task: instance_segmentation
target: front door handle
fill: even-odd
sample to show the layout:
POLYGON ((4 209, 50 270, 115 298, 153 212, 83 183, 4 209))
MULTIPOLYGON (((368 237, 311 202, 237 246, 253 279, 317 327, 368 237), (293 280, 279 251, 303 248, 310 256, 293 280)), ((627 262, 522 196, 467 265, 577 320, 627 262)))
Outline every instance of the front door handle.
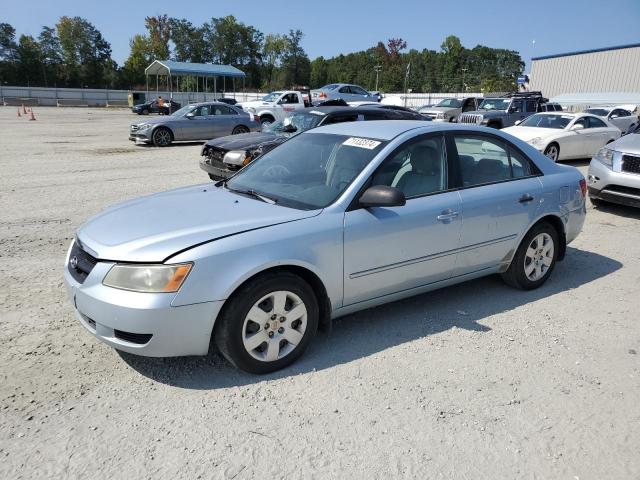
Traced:
POLYGON ((534 200, 534 197, 529 194, 524 194, 519 200, 520 203, 526 203, 530 202, 534 200))
POLYGON ((437 220, 440 221, 445 221, 450 220, 457 217, 459 214, 459 212, 456 212, 450 209, 445 209, 447 210, 442 211, 440 215, 437 216, 437 220))

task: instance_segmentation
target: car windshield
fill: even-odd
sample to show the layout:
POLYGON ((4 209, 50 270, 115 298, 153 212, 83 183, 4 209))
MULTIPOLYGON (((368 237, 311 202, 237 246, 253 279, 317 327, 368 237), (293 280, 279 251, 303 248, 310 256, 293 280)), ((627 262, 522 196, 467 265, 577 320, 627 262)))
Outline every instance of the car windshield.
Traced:
POLYGON ((534 114, 523 121, 520 125, 521 126, 542 128, 563 129, 573 120, 573 116, 563 115, 541 114, 534 114))
POLYGON ((507 110, 511 102, 511 99, 499 99, 484 99, 479 107, 480 110, 507 110))
POLYGON ((291 136, 296 135, 305 131, 316 127, 325 115, 325 114, 321 112, 309 111, 311 112, 298 113, 294 113, 285 119, 273 123, 267 127, 263 127, 263 131, 270 132, 282 136, 291 136), (295 131, 285 131, 285 124, 289 124, 295 126, 295 131))
POLYGON ((329 84, 320 88, 319 90, 332 90, 338 87, 338 84, 329 84))
POLYGON ((346 189, 367 164, 377 155, 387 142, 379 140, 330 134, 308 132, 295 136, 251 163, 228 181, 225 185, 229 190, 261 195, 273 199, 278 205, 305 210, 324 208, 336 200, 346 189))
POLYGON ((609 112, 608 110, 596 108, 591 108, 593 109, 587 109, 583 112, 598 116, 607 116, 609 112))
POLYGON ((178 117, 183 116, 187 113, 194 109, 196 107, 193 105, 188 105, 186 106, 181 108, 170 115, 178 117))
POLYGON ((269 102, 273 102, 277 101, 282 94, 282 92, 271 92, 262 98, 262 101, 269 102))
POLYGON ((459 100, 455 99, 444 99, 435 106, 440 107, 460 108, 461 107, 461 103, 459 100))

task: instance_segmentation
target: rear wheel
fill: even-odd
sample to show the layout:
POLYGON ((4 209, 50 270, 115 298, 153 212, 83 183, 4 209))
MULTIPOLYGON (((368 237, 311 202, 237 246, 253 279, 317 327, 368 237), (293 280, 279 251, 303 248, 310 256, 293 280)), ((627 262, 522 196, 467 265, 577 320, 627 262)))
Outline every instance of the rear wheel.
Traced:
POLYGON ((556 143, 550 143, 546 148, 543 154, 555 162, 558 160, 559 156, 560 149, 558 144, 556 143))
POLYGON ((310 286, 298 276, 287 272, 281 272, 262 275, 250 281, 230 298, 217 322, 213 333, 215 342, 223 356, 238 368, 251 373, 264 374, 283 368, 295 361, 305 350, 316 332, 319 319, 319 310, 317 300, 310 286))
POLYGON ((172 135, 169 129, 161 127, 155 130, 152 136, 153 142, 155 146, 160 147, 165 147, 170 145, 172 141, 172 135))
POLYGON ((523 239, 507 271, 502 276, 506 283, 516 288, 527 290, 538 288, 547 280, 555 266, 559 249, 559 241, 558 232, 551 224, 544 222, 534 226, 523 239))
POLYGON ((234 128, 234 130, 233 128, 232 135, 247 133, 249 132, 249 129, 245 126, 241 125, 239 125, 234 128))

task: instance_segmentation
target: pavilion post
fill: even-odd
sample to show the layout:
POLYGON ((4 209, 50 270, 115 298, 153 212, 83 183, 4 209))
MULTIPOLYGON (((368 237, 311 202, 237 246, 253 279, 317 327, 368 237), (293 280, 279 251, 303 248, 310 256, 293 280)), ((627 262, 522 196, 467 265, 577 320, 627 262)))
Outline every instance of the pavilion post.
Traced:
POLYGON ((208 83, 208 77, 205 77, 205 92, 204 101, 207 101, 208 83))
POLYGON ((148 74, 145 74, 146 80, 146 95, 145 102, 149 101, 149 97, 148 99, 149 93, 149 81, 148 74))
POLYGON ((214 76, 214 95, 217 95, 217 78, 218 77, 214 76))
POLYGON ((235 77, 232 77, 232 82, 233 94, 234 99, 236 95, 235 92, 235 77))

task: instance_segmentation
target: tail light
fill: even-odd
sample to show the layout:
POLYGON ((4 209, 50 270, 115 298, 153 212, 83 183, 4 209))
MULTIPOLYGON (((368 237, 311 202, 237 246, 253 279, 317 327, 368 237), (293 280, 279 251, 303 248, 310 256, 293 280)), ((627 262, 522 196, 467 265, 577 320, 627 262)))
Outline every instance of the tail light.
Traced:
POLYGON ((579 183, 580 187, 583 198, 585 198, 587 193, 587 184, 585 179, 584 178, 579 181, 579 183))
POLYGON ((327 98, 327 94, 324 92, 320 92, 318 96, 320 97, 318 98, 327 98))
POLYGON ((254 115, 255 122, 256 120, 259 124, 261 120, 259 115, 255 114, 254 115))

